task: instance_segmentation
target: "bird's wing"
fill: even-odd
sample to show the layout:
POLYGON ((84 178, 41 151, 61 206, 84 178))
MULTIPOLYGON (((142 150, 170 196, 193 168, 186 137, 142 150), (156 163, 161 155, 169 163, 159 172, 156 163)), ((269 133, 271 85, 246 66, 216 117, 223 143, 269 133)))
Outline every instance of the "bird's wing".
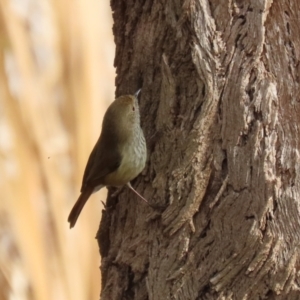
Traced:
POLYGON ((117 148, 116 140, 112 137, 111 139, 105 139, 105 143, 101 137, 100 138, 94 147, 89 157, 87 165, 84 173, 81 190, 82 191, 85 186, 88 185, 95 187, 101 184, 103 184, 103 180, 105 176, 114 171, 117 170, 121 163, 122 158, 117 148))
POLYGON ((86 165, 82 181, 82 189, 85 184, 86 184, 87 180, 87 179, 92 168, 92 166, 95 160, 96 152, 97 148, 95 147, 97 147, 97 143, 96 143, 88 159, 87 165, 86 165))

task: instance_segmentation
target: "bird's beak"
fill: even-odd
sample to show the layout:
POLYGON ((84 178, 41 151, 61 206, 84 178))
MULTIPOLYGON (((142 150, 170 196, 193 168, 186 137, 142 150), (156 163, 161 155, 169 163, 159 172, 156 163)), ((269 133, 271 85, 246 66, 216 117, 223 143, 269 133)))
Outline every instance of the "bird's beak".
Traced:
POLYGON ((134 94, 137 99, 139 94, 141 90, 141 89, 140 89, 134 94))

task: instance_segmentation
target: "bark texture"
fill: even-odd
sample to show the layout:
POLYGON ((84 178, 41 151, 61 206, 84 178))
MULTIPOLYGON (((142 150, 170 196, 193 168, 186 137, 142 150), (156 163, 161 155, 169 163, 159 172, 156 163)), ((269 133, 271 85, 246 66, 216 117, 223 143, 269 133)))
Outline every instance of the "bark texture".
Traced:
POLYGON ((112 0, 115 42, 117 47, 115 62, 118 74, 116 79, 117 95, 132 93, 142 86, 141 105, 142 124, 148 144, 148 163, 144 173, 133 182, 134 187, 153 204, 160 205, 161 209, 153 210, 125 189, 117 198, 109 198, 103 216, 98 236, 102 258, 102 299, 150 299, 154 300, 167 299, 300 299, 299 254, 300 211, 299 200, 299 127, 300 111, 299 94, 300 4, 299 0, 223 1, 218 0, 154 1, 112 0))

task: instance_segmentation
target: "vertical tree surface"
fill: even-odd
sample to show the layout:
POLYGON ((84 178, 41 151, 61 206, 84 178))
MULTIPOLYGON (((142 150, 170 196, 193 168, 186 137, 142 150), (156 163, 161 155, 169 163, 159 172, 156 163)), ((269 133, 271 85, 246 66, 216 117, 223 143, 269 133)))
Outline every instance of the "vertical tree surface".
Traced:
POLYGON ((299 201, 299 127, 300 111, 299 94, 300 4, 299 0, 223 1, 218 0, 160 1, 112 0, 116 49, 117 95, 132 93, 142 85, 140 104, 142 123, 148 144, 148 161, 144 173, 133 182, 133 186, 153 204, 162 207, 153 210, 126 189, 114 199, 109 197, 98 234, 102 261, 102 299, 150 299, 154 300, 173 299, 300 299, 299 253, 300 212, 299 201))

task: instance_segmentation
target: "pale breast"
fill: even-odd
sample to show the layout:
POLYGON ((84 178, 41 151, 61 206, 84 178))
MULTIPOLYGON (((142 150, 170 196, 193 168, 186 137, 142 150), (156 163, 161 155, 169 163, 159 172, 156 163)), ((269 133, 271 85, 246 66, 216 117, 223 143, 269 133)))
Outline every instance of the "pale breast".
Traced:
POLYGON ((109 185, 116 186, 120 186, 124 185, 139 175, 145 166, 147 154, 145 138, 141 128, 135 131, 130 142, 128 142, 123 146, 122 153, 127 153, 123 157, 120 165, 118 169, 114 172, 106 176, 106 181, 109 182, 109 185))

